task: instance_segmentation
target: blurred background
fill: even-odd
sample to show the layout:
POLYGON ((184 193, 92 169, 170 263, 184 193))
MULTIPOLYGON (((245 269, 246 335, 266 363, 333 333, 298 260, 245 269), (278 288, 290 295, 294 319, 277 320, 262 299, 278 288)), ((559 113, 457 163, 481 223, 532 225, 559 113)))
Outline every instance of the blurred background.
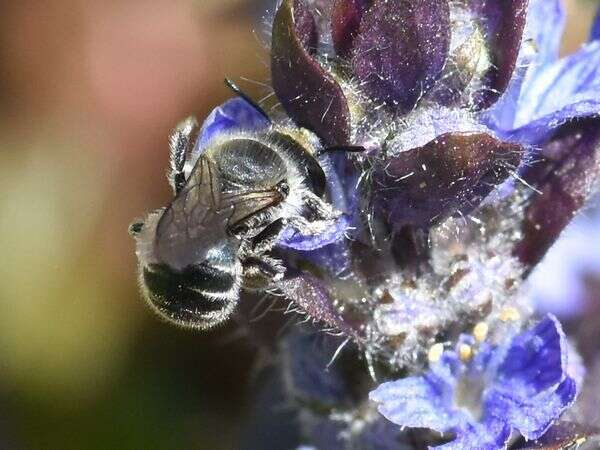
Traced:
MULTIPOLYGON (((25 0, 2 2, 0 23, 0 245, 3 254, 0 266, 0 449, 30 450, 239 449, 244 427, 252 420, 251 406, 258 370, 265 358, 235 323, 215 332, 201 334, 177 329, 156 319, 138 296, 133 241, 126 232, 131 220, 167 203, 171 195, 164 175, 168 162, 167 138, 170 128, 190 113, 202 119, 212 108, 230 96, 222 81, 227 75, 258 100, 270 93, 261 83, 268 79, 267 57, 262 43, 263 15, 272 2, 253 0, 189 0, 121 1, 57 0, 46 2, 25 0)), ((596 7, 590 0, 568 0, 569 26, 563 52, 573 52, 585 38, 596 7)))

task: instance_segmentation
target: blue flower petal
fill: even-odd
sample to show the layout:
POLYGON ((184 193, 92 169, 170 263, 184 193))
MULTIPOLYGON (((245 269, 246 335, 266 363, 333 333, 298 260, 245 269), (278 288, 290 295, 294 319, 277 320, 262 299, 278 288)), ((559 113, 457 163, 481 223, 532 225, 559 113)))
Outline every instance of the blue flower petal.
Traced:
POLYGON ((370 399, 378 403, 378 411, 389 420, 401 426, 427 428, 440 432, 447 432, 460 426, 467 420, 463 412, 452 407, 453 387, 444 379, 436 374, 429 372, 423 376, 410 377, 382 384, 369 394, 370 399))
POLYGON ((498 380, 485 394, 484 409, 489 416, 502 417, 512 426, 520 431, 522 435, 528 439, 538 439, 547 429, 575 399, 576 387, 574 380, 567 375, 567 340, 556 317, 549 315, 533 328, 515 337, 506 354, 504 362, 498 369, 498 380))
POLYGON ((600 8, 599 8, 596 14, 596 16, 591 29, 589 40, 592 41, 596 40, 600 40, 600 8))
MULTIPOLYGON (((350 216, 344 214, 336 221, 334 225, 325 232, 318 235, 303 235, 291 227, 286 229, 282 234, 278 244, 280 247, 292 249, 304 252, 309 252, 329 246, 329 251, 324 253, 330 253, 337 258, 341 258, 341 254, 346 253, 346 246, 342 245, 351 227, 351 220, 350 216), (331 244, 341 244, 334 246, 331 244)), ((348 204, 343 184, 330 158, 326 155, 322 155, 319 159, 319 162, 324 171, 326 176, 328 197, 335 210, 342 212, 348 211, 348 204)), ((332 265, 335 267, 340 267, 344 266, 349 262, 348 260, 342 261, 341 260, 332 265)))
POLYGON ((303 235, 296 230, 290 227, 286 228, 282 234, 278 245, 285 248, 289 248, 302 251, 310 251, 322 248, 329 245, 340 241, 345 238, 345 234, 349 227, 349 219, 345 216, 341 216, 334 225, 324 232, 318 235, 303 235))
POLYGON ((505 449, 506 445, 511 433, 511 428, 505 424, 504 420, 491 420, 484 423, 470 423, 460 430, 455 431, 455 439, 447 444, 435 447, 435 450, 496 450, 505 449))
POLYGON ((245 100, 239 97, 228 100, 213 110, 204 122, 200 131, 195 150, 201 151, 216 135, 227 132, 239 130, 250 130, 266 128, 270 125, 268 120, 257 111, 245 100))
POLYGON ((533 39, 537 51, 535 59, 533 62, 536 65, 542 65, 557 60, 559 56, 559 51, 562 37, 566 21, 566 15, 562 0, 531 0, 529 3, 525 36, 526 39, 533 39))
POLYGON ((507 389, 492 391, 486 399, 485 409, 497 416, 502 417, 523 435, 528 440, 536 439, 542 436, 555 421, 559 418, 563 411, 572 405, 575 399, 577 390, 575 381, 568 376, 564 381, 559 384, 556 390, 549 390, 543 391, 537 395, 529 397, 524 397, 518 392, 507 389))
POLYGON ((507 352, 503 363, 498 369, 499 384, 507 386, 514 396, 525 400, 541 392, 557 385, 565 378, 567 363, 566 359, 567 349, 567 343, 566 338, 558 321, 554 316, 548 315, 544 320, 540 321, 537 325, 514 338, 507 352))
POLYGON ((506 123, 502 123, 503 129, 498 130, 501 137, 526 143, 535 144, 543 142, 557 127, 573 118, 594 115, 600 111, 600 41, 596 41, 585 46, 576 53, 553 64, 548 64, 536 70, 535 76, 528 76, 522 88, 521 95, 517 101, 517 112, 512 124, 509 128, 506 123))
POLYGON ((566 21, 566 14, 561 0, 531 0, 528 7, 527 20, 523 41, 513 78, 504 94, 494 106, 483 113, 483 120, 491 129, 510 130, 514 128, 514 122, 520 105, 519 101, 526 81, 535 78, 540 70, 558 59, 561 40, 566 21))
MULTIPOLYGON (((567 342, 559 323, 554 317, 549 315, 532 328, 495 347, 483 343, 469 362, 460 361, 455 351, 446 351, 439 362, 431 365, 430 370, 421 376, 414 376, 383 384, 370 394, 370 399, 378 403, 378 411, 389 420, 401 426, 432 429, 444 433, 452 432, 456 439, 438 448, 446 450, 497 450, 505 448, 513 429, 519 430, 527 439, 535 439, 542 435, 574 401, 576 396, 576 383, 567 373, 567 342), (476 388, 479 382, 483 382, 483 392, 479 398, 474 390, 470 395, 461 391, 467 386, 476 388), (469 395, 477 396, 469 400, 469 395)), ((473 340, 462 336, 459 342, 468 343, 473 340)))
POLYGON ((565 231, 544 257, 543 264, 538 265, 527 280, 531 292, 529 295, 532 299, 538 311, 552 313, 561 318, 572 318, 584 313, 587 302, 588 291, 589 287, 586 283, 587 276, 600 277, 600 214, 580 214, 565 231))

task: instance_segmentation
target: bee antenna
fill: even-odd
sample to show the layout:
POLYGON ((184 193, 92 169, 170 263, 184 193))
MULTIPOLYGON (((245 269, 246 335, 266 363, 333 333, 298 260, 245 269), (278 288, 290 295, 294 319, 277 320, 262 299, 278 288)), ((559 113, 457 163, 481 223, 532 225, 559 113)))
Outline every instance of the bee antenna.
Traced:
POLYGON ((317 151, 316 155, 319 156, 328 153, 344 152, 351 153, 361 153, 367 151, 363 146, 347 145, 341 145, 339 146, 333 146, 327 147, 317 151))
POLYGON ((234 93, 240 97, 245 101, 262 116, 270 123, 273 122, 269 116, 260 105, 244 92, 231 80, 226 77, 224 81, 226 86, 231 89, 234 93))

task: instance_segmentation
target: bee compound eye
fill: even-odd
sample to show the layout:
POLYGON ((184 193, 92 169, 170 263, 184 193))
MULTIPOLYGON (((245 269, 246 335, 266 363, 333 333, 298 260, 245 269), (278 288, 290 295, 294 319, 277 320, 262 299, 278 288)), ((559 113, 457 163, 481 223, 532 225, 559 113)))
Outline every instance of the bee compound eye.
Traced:
POLYGON ((213 327, 225 321, 231 314, 237 303, 239 296, 233 276, 205 264, 190 266, 181 271, 176 271, 164 264, 153 264, 144 268, 142 272, 142 280, 147 300, 156 312, 165 319, 186 327, 205 329, 213 327))
POLYGON ((130 235, 134 236, 138 234, 143 230, 144 224, 143 222, 135 222, 129 225, 128 231, 130 235))

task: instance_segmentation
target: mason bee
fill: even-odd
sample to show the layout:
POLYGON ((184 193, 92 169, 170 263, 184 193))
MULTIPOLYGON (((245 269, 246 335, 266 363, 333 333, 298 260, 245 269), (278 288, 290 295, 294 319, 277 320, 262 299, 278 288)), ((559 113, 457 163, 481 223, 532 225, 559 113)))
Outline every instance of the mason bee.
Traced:
POLYGON ((315 156, 319 149, 317 140, 308 138, 295 128, 286 128, 273 123, 265 131, 239 131, 214 137, 203 150, 198 147, 199 126, 195 119, 189 118, 180 124, 170 136, 171 168, 168 178, 175 194, 173 201, 166 207, 149 214, 145 220, 131 225, 129 230, 136 238, 141 290, 146 300, 160 316, 182 326, 201 329, 213 328, 228 318, 236 306, 242 289, 265 287, 283 276, 284 268, 281 262, 271 254, 283 229, 289 225, 303 234, 318 234, 340 216, 323 198, 326 190, 324 171, 315 156))

